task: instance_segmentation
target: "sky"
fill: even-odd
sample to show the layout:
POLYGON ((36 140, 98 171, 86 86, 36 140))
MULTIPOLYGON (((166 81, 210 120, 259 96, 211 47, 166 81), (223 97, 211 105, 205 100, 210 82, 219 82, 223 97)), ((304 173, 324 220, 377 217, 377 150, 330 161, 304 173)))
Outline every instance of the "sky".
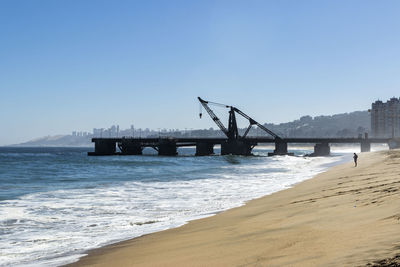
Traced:
MULTIPOLYGON (((94 128, 107 128, 114 124, 125 130, 133 124, 135 128, 199 129, 216 127, 207 114, 200 120, 197 96, 212 101, 236 106, 261 123, 277 123, 295 120, 304 115, 328 115, 368 109, 375 100, 387 100, 393 96, 400 97, 400 1, 336 0, 222 1, 185 1, 57 0, 0 0, 0 145, 13 144, 48 135, 69 134, 73 131, 90 131, 94 128)), ((217 114, 225 114, 226 110, 214 109, 217 114)))

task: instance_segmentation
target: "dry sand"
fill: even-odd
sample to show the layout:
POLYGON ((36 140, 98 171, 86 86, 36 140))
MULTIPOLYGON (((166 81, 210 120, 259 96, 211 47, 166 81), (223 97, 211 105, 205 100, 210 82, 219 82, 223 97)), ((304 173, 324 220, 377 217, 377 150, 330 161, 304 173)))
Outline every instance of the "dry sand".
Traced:
POLYGON ((369 263, 381 265, 392 263, 400 264, 400 150, 359 154, 359 165, 356 169, 351 162, 331 168, 326 172, 286 190, 249 202, 245 206, 229 210, 209 218, 193 221, 181 227, 144 236, 92 251, 73 266, 364 266, 369 263))

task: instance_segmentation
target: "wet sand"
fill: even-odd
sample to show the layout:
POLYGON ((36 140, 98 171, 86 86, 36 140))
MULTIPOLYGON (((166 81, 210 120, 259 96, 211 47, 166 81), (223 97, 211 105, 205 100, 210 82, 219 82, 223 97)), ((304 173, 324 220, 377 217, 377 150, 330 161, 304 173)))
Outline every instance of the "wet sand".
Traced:
POLYGON ((245 206, 229 210, 212 217, 193 221, 181 227, 144 236, 91 251, 88 255, 70 266, 363 266, 370 264, 397 266, 400 262, 400 150, 387 151, 359 154, 359 166, 355 168, 353 162, 334 167, 310 180, 301 183, 292 188, 258 199, 248 202, 245 206))

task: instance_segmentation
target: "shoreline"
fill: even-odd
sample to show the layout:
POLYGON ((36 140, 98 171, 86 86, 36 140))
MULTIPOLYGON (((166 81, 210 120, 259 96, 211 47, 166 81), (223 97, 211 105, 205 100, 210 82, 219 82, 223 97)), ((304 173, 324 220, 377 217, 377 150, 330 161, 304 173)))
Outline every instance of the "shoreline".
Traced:
MULTIPOLYGON (((398 247, 391 248, 386 242, 397 244, 392 224, 399 227, 400 215, 395 212, 391 216, 397 216, 392 220, 383 220, 386 224, 391 221, 391 231, 389 237, 383 234, 375 253, 373 240, 378 239, 374 229, 381 221, 389 216, 373 221, 374 227, 356 224, 372 218, 386 211, 387 215, 393 213, 393 203, 386 203, 390 208, 375 207, 377 202, 372 202, 367 205, 361 204, 364 196, 361 191, 353 188, 360 186, 353 180, 349 185, 354 189, 341 191, 342 184, 350 183, 341 181, 343 173, 347 173, 347 177, 357 176, 360 171, 366 177, 373 174, 386 163, 385 157, 400 164, 400 151, 361 153, 359 167, 352 169, 353 163, 346 163, 335 166, 312 178, 299 183, 290 188, 247 202, 242 206, 224 211, 213 216, 191 221, 180 227, 145 235, 89 251, 87 256, 82 257, 76 262, 65 266, 143 266, 215 266, 270 265, 276 266, 291 265, 362 265, 379 260, 395 257, 400 251, 398 247), (325 192, 336 192, 334 196, 324 196, 325 192)), ((368 178, 371 184, 381 182, 379 176, 368 178)), ((392 196, 390 187, 388 193, 398 203, 399 199, 392 196)), ((385 233, 389 231, 385 225, 385 233)))

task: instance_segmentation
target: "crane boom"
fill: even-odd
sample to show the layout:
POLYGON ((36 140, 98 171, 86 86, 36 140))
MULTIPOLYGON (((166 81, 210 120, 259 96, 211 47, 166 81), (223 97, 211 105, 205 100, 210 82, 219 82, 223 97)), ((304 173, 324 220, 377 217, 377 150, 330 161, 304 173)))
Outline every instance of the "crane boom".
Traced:
POLYGON ((206 101, 198 97, 198 99, 202 105, 206 110, 210 116, 217 125, 224 133, 229 139, 244 139, 247 135, 253 125, 256 125, 263 130, 276 139, 278 140, 282 139, 278 135, 273 132, 265 127, 237 108, 232 106, 217 103, 206 101), (230 108, 229 115, 229 130, 224 126, 220 120, 209 107, 208 104, 216 105, 227 108, 230 108), (245 118, 249 121, 249 125, 242 137, 239 135, 235 116, 235 112, 245 118))
POLYGON ((225 126, 224 126, 220 120, 208 106, 208 101, 206 101, 198 97, 198 99, 202 105, 208 113, 213 120, 221 130, 228 138, 229 136, 228 131, 225 126))
POLYGON ((275 138, 280 139, 280 137, 276 134, 262 125, 256 121, 240 110, 236 108, 234 108, 235 112, 236 112, 245 118, 249 120, 250 126, 255 125, 256 125, 263 130, 275 138))

